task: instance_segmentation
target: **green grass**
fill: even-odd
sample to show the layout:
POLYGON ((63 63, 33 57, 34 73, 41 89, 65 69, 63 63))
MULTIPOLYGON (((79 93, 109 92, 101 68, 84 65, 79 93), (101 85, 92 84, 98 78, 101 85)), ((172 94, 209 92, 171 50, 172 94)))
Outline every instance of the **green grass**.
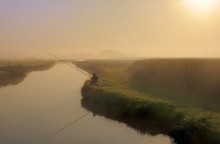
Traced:
POLYGON ((219 106, 220 102, 220 75, 219 77, 220 69, 220 59, 152 59, 150 60, 145 60, 137 61, 129 68, 129 72, 131 75, 130 80, 136 89, 159 96, 174 99, 181 102, 184 101, 189 103, 193 102, 192 105, 199 104, 207 108, 207 106, 212 105, 212 110, 215 106, 218 111, 220 108, 219 106))
POLYGON ((0 87, 2 86, 6 86, 10 84, 16 84, 20 82, 25 78, 28 73, 34 71, 38 71, 45 70, 51 67, 55 64, 53 61, 33 60, 25 60, 9 61, 4 60, 0 61, 0 87))
POLYGON ((220 143, 220 115, 218 111, 207 109, 199 105, 193 105, 188 103, 178 101, 174 98, 165 95, 161 96, 155 95, 155 93, 147 92, 147 88, 143 91, 140 90, 131 83, 131 79, 132 75, 130 71, 136 65, 132 65, 132 61, 118 61, 110 60, 108 61, 89 61, 73 62, 79 67, 90 72, 98 72, 100 77, 99 83, 96 85, 91 85, 87 81, 82 89, 83 99, 82 101, 85 108, 104 116, 124 122, 143 133, 156 134, 163 133, 172 136, 178 141, 178 136, 183 133, 188 137, 178 143, 188 143, 189 141, 193 143, 220 143))

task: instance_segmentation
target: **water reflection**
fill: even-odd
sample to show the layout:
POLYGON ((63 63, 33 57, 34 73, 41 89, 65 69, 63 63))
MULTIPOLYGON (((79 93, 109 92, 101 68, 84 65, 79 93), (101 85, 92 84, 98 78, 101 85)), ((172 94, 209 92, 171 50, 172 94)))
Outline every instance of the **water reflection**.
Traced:
MULTIPOLYGON (((29 73, 25 80, 17 85, 0 88, 0 143, 5 144, 30 144, 39 142, 42 139, 61 128, 88 111, 81 107, 81 93, 80 91, 87 77, 62 64, 57 64, 56 66, 46 71, 29 73)), ((57 135, 47 140, 45 144, 71 144, 75 143, 80 144, 141 144, 147 143, 154 144, 170 144, 171 142, 169 138, 161 135, 152 136, 140 134, 125 125, 125 124, 116 122, 99 116, 94 117, 90 113, 89 115, 70 127, 69 127, 57 135)))
MULTIPOLYGON (((96 106, 90 103, 86 98, 82 98, 81 101, 81 106, 88 110, 92 112, 94 117, 97 116, 103 116, 106 118, 114 120, 120 123, 120 124, 123 123, 129 128, 131 128, 141 135, 146 135, 155 136, 159 135, 161 136, 168 137, 166 136, 169 132, 168 129, 166 127, 168 126, 164 123, 160 123, 162 122, 155 118, 143 119, 140 118, 140 119, 127 116, 120 116, 118 117, 111 113, 108 113, 104 110, 100 109, 96 106)), ((172 140, 171 140, 173 144, 176 143, 172 140)))

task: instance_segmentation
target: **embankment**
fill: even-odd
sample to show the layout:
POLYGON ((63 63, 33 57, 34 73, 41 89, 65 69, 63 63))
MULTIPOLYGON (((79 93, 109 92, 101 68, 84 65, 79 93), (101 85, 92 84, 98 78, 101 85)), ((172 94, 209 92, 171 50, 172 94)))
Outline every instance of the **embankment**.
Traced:
MULTIPOLYGON (((126 124, 141 133, 147 133, 152 135, 161 134, 169 135, 171 137, 179 144, 186 144, 190 143, 195 144, 201 144, 212 143, 216 144, 220 143, 219 121, 219 117, 218 113, 214 113, 210 111, 198 108, 199 107, 191 107, 183 105, 179 105, 174 101, 164 100, 159 97, 147 94, 139 91, 127 84, 130 79, 131 74, 126 76, 125 71, 128 71, 128 65, 124 67, 109 67, 104 64, 105 68, 101 71, 104 72, 98 84, 99 85, 91 85, 86 81, 82 89, 82 106, 96 114, 104 116, 108 118, 113 119, 126 124)), ((85 62, 80 63, 86 63, 93 67, 91 64, 95 64, 95 62, 85 62)), ((80 67, 79 63, 76 65, 80 67)), ((108 63, 112 63, 109 60, 108 63)), ((102 69, 100 66, 99 69, 102 69)))
POLYGON ((0 64, 0 87, 10 85, 10 84, 13 85, 17 84, 24 80, 24 79, 29 72, 36 71, 41 71, 46 70, 50 68, 55 65, 55 62, 53 61, 42 61, 44 60, 32 61, 28 60, 26 61, 22 60, 24 61, 1 61, 0 64))
POLYGON ((122 92, 116 92, 113 90, 107 90, 100 88, 97 86, 91 86, 87 81, 82 89, 83 98, 81 102, 83 107, 92 112, 99 115, 104 116, 108 118, 122 122, 133 128, 139 132, 145 134, 155 135, 160 134, 168 135, 174 139, 178 144, 187 144, 191 143, 194 144, 219 143, 215 137, 214 133, 211 129, 207 117, 203 116, 197 117, 192 117, 188 118, 185 112, 178 109, 178 108, 171 104, 163 102, 159 102, 138 98, 133 97, 132 94, 129 95, 122 92))
POLYGON ((131 75, 130 80, 134 87, 135 87, 139 90, 144 91, 150 93, 154 95, 165 97, 182 101, 191 102, 195 102, 200 103, 204 106, 205 105, 214 105, 218 106, 220 103, 220 75, 219 77, 220 69, 220 59, 151 59, 149 60, 141 60, 134 62, 132 66, 128 70, 131 75))

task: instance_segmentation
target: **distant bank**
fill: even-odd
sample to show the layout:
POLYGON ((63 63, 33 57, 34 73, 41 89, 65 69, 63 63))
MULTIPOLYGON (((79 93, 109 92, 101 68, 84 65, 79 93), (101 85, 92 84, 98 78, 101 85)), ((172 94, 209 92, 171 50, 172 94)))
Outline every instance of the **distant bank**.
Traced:
POLYGON ((0 87, 9 85, 13 85, 17 84, 23 80, 29 72, 35 71, 39 71, 46 70, 50 68, 55 65, 55 62, 53 61, 35 60, 16 60, 18 61, 12 60, 1 60, 0 63, 0 87))

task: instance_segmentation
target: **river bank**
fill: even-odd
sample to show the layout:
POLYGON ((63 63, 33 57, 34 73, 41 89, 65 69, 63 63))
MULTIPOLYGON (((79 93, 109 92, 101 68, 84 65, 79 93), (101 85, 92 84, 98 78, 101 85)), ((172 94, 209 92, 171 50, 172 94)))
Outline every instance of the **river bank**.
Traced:
POLYGON ((23 81, 27 74, 33 71, 41 71, 46 70, 54 66, 56 62, 52 61, 36 60, 16 60, 18 61, 12 60, 3 60, 1 61, 0 62, 0 87, 6 86, 9 85, 15 85, 22 81, 23 81))
POLYGON ((101 116, 93 116, 91 113, 79 120, 78 119, 89 112, 81 106, 81 100, 82 98, 81 93, 81 89, 85 81, 88 77, 62 63, 58 63, 50 69, 44 71, 30 72, 22 82, 16 85, 13 85, 0 88, 0 125, 1 129, 0 138, 2 144, 31 144, 35 143, 62 144, 143 144, 147 143, 152 144, 171 144, 169 137, 165 137, 161 135, 154 136, 144 135, 140 135, 130 128, 121 123, 107 119, 101 116), (46 139, 45 138, 51 134, 54 134, 57 130, 62 130, 46 139), (73 124, 76 119, 78 121, 73 124))
POLYGON ((79 67, 90 72, 97 72, 101 78, 97 85, 91 85, 86 81, 82 89, 82 93, 83 97, 82 102, 82 106, 96 114, 101 115, 124 123, 142 133, 147 133, 152 135, 159 134, 168 135, 173 138, 176 143, 184 144, 189 143, 195 144, 200 143, 219 143, 219 119, 219 114, 215 112, 203 109, 196 106, 194 107, 186 105, 181 105, 171 100, 162 98, 149 94, 138 91, 128 83, 130 76, 127 70, 132 65, 132 61, 86 61, 82 62, 73 62, 79 67))

